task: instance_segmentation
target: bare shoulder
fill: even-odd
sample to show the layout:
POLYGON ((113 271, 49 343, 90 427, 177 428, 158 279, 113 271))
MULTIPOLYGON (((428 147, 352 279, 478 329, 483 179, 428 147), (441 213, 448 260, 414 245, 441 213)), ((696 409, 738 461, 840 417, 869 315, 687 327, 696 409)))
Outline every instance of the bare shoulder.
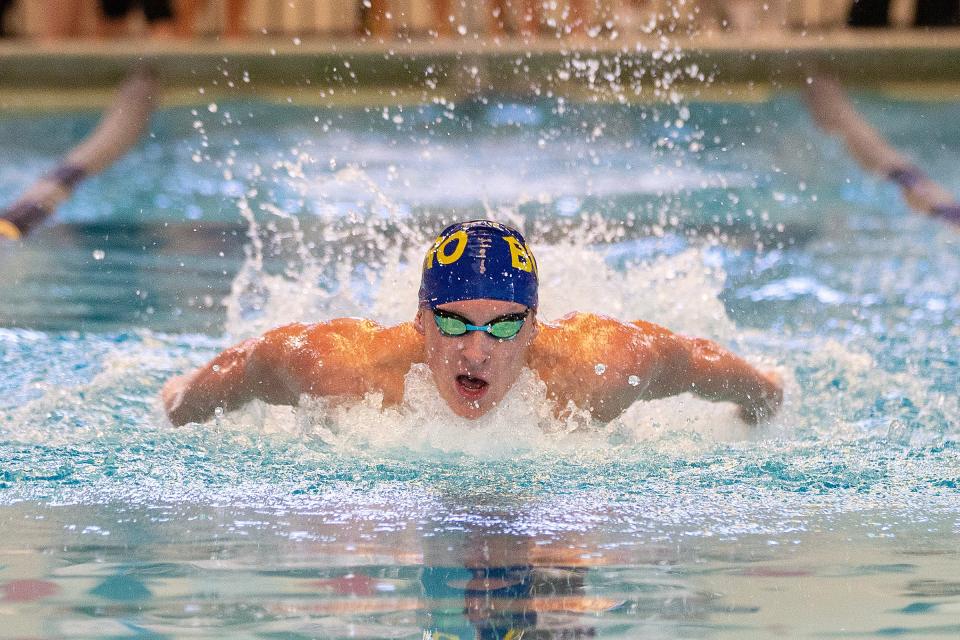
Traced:
POLYGON ((272 330, 261 338, 265 343, 266 365, 287 371, 301 391, 326 396, 360 396, 371 391, 383 391, 388 402, 396 402, 402 394, 402 379, 414 362, 422 361, 424 351, 422 338, 410 322, 386 327, 372 320, 355 318, 338 318, 320 323, 310 324, 295 323, 272 330))
POLYGON ((298 350, 323 348, 325 350, 347 348, 351 349, 373 341, 385 333, 394 332, 401 326, 387 328, 372 320, 359 318, 338 318, 318 323, 293 323, 272 329, 263 335, 261 339, 273 348, 289 352, 298 350))
POLYGON ((655 364, 654 331, 604 315, 588 313, 572 313, 554 322, 539 324, 539 334, 530 348, 529 365, 546 384, 550 395, 562 405, 570 400, 580 407, 589 409, 597 418, 608 420, 617 415, 637 397, 649 383, 655 364))
POLYGON ((360 357, 387 358, 394 356, 402 358, 423 350, 422 336, 416 331, 412 321, 386 327, 375 321, 368 319, 345 317, 318 323, 295 323, 279 327, 268 332, 261 338, 266 344, 268 350, 288 357, 303 353, 314 356, 321 354, 330 357, 340 356, 354 358, 360 357))
POLYGON ((617 351, 628 350, 633 361, 639 350, 649 349, 662 332, 670 333, 665 329, 651 323, 637 322, 625 322, 609 316, 593 313, 573 312, 553 322, 540 322, 540 331, 531 349, 540 355, 556 357, 562 355, 593 358, 599 354, 609 354, 615 356, 617 351))

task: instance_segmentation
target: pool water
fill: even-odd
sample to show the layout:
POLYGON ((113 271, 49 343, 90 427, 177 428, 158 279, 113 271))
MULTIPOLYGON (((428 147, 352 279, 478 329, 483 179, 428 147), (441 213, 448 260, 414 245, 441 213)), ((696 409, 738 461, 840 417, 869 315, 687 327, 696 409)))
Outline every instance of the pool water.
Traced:
MULTIPOLYGON (((313 108, 238 102, 165 109, 155 116, 149 138, 107 172, 85 183, 52 223, 26 242, 0 249, 0 637, 512 638, 643 637, 678 638, 952 636, 960 635, 960 406, 960 233, 909 211, 896 190, 853 166, 840 145, 814 129, 794 93, 764 102, 629 106, 554 100, 518 102, 492 97, 391 108, 313 108), (156 401, 163 380, 200 364, 234 341, 286 322, 362 314, 390 324, 413 316, 419 256, 444 221, 488 215, 523 226, 540 262, 544 319, 578 309, 651 320, 679 331, 711 337, 785 376, 788 402, 774 423, 753 429, 738 423, 732 408, 683 397, 635 406, 612 425, 565 424, 547 418, 531 379, 477 426, 456 421, 414 371, 406 410, 380 411, 375 398, 338 408, 311 401, 297 410, 254 405, 203 424, 172 429, 156 401)), ((960 184, 959 103, 897 101, 862 94, 857 105, 890 139, 948 188, 960 184)), ((95 124, 96 114, 7 114, 0 122, 0 200, 9 202, 95 124)))

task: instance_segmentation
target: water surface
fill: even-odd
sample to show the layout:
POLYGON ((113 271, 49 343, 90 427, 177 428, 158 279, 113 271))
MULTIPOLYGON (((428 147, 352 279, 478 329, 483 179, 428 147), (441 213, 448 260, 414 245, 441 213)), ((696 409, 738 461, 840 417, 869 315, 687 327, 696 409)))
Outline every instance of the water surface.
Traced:
MULTIPOLYGON (((0 505, 0 637, 437 637, 852 637, 957 635, 960 453, 956 385, 960 368, 960 255, 956 231, 908 211, 895 189, 864 173, 811 125, 794 95, 763 103, 633 107, 550 101, 516 103, 490 97, 459 105, 334 110, 233 103, 164 110, 154 118, 151 137, 109 171, 89 181, 32 242, 0 249, 0 505), (390 324, 413 315, 419 254, 443 222, 486 214, 523 226, 540 260, 545 319, 578 309, 653 320, 676 330, 710 337, 785 375, 789 401, 775 423, 751 430, 737 422, 733 409, 683 398, 637 406, 615 423, 576 433, 542 432, 521 400, 474 430, 446 419, 440 408, 382 414, 371 401, 337 413, 315 405, 297 411, 253 406, 204 425, 171 429, 155 400, 163 379, 204 362, 233 341, 283 322, 362 314, 390 324)), ((860 96, 865 114, 944 185, 959 185, 957 104, 898 102, 860 96)), ((6 115, 0 123, 0 198, 8 202, 95 124, 95 115, 6 115)))

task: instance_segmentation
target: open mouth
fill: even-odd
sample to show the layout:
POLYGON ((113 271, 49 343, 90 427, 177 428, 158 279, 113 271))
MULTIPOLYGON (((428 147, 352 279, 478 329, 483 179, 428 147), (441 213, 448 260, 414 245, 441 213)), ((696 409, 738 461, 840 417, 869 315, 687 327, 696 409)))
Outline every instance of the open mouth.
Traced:
POLYGON ((482 379, 467 375, 458 375, 456 379, 456 385, 459 392, 462 396, 470 400, 478 400, 486 393, 489 383, 482 379))

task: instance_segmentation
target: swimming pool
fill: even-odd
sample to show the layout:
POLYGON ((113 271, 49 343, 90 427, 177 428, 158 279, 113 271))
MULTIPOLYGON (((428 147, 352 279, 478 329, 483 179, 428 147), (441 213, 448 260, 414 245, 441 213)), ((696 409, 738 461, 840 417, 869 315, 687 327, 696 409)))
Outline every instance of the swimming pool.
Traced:
MULTIPOLYGON (((396 638, 883 636, 955 637, 960 631, 960 451, 956 386, 960 369, 960 256, 957 232, 909 212, 895 190, 854 167, 840 146, 814 130, 794 93, 763 102, 628 106, 558 100, 518 102, 492 97, 400 107, 324 109, 245 102, 211 102, 160 111, 147 141, 107 172, 85 184, 57 216, 60 224, 0 253, 0 462, 0 637, 363 637, 396 638), (413 315, 419 254, 442 221, 482 215, 523 223, 541 264, 543 317, 580 309, 650 320, 715 339, 783 372, 788 382, 788 406, 773 424, 752 431, 738 424, 732 410, 683 398, 637 406, 612 425, 572 433, 542 417, 533 386, 522 388, 477 429, 448 418, 421 384, 422 410, 379 412, 372 401, 334 410, 313 404, 297 411, 256 406, 178 431, 166 425, 155 398, 161 383, 241 337, 284 322, 357 314, 395 323, 413 315)), ((960 185, 958 103, 896 101, 863 94, 858 105, 943 185, 960 185)), ((96 122, 92 113, 7 115, 0 121, 0 197, 7 203, 96 122)))

